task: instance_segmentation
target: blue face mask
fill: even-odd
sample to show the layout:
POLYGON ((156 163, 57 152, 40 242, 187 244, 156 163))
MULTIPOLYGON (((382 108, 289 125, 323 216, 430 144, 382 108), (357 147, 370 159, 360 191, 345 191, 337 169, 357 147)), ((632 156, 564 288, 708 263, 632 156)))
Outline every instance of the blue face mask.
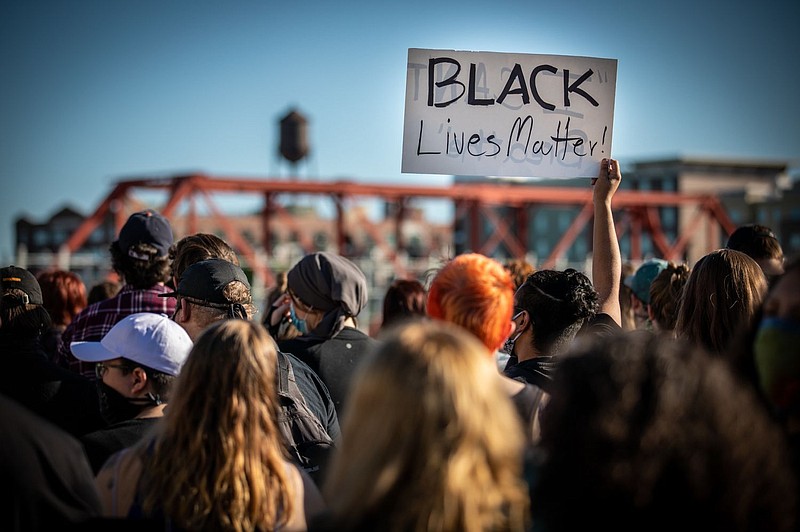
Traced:
POLYGON ((290 302, 290 318, 293 325, 302 335, 308 334, 308 328, 307 324, 306 319, 300 319, 297 315, 294 304, 290 302))

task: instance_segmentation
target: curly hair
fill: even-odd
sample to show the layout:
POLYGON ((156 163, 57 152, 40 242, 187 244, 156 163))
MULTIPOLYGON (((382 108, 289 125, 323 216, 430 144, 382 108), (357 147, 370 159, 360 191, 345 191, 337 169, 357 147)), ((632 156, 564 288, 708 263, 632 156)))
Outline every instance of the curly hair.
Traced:
POLYGON ((540 270, 530 275, 517 291, 516 303, 519 308, 528 312, 533 328, 532 342, 535 349, 544 356, 555 355, 564 350, 576 336, 583 325, 596 314, 599 308, 599 297, 590 280, 585 274, 570 268, 564 271, 540 270))
POLYGON ((761 531, 793 531, 796 485, 785 439, 748 388, 736 379, 725 362, 684 341, 670 341, 647 331, 635 331, 611 336, 582 339, 561 359, 551 400, 542 415, 540 445, 545 454, 532 495, 533 514, 543 529, 553 532, 605 528, 623 532, 643 530, 672 531, 687 527, 698 530, 761 531))
POLYGON ((676 324, 680 302, 683 293, 683 289, 690 275, 690 268, 685 264, 678 265, 673 262, 669 262, 666 268, 655 277, 650 286, 650 308, 652 312, 654 321, 659 329, 663 331, 673 331, 676 324))
POLYGON ((404 323, 389 330, 377 351, 363 362, 353 382, 351 398, 342 425, 342 445, 333 457, 323 490, 330 509, 332 530, 439 530, 443 531, 526 530, 528 493, 521 475, 524 440, 519 418, 502 386, 494 364, 485 354, 485 348, 475 337, 456 325, 428 320, 404 323))
POLYGON ((170 262, 168 256, 157 256, 158 250, 152 245, 141 243, 132 247, 132 251, 141 256, 149 256, 147 260, 136 259, 123 252, 119 246, 118 241, 113 241, 109 248, 111 256, 112 268, 124 279, 125 283, 136 289, 145 289, 160 283, 167 283, 170 278, 170 262))
MULTIPOLYGON (((274 530, 285 524, 292 514, 303 509, 294 507, 294 489, 285 466, 286 455, 278 425, 278 408, 276 385, 277 356, 274 343, 260 324, 243 320, 224 320, 211 326, 199 337, 182 369, 162 424, 158 427, 151 451, 143 450, 143 508, 150 516, 160 510, 180 528, 190 530, 274 530)), ((151 443, 143 440, 141 450, 151 443)))
POLYGON ((429 316, 459 325, 478 337, 492 353, 506 341, 511 329, 511 318, 513 310, 514 287, 509 273, 498 261, 477 253, 468 253, 457 256, 442 267, 435 276, 428 291, 427 310, 429 316))

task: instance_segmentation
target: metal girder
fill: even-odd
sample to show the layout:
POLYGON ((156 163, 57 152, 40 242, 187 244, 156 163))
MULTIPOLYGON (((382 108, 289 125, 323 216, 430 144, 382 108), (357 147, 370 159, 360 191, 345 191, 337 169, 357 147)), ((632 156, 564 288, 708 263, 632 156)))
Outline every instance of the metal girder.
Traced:
MULTIPOLYGON (((177 211, 183 201, 189 201, 189 229, 195 231, 197 224, 194 202, 198 194, 205 198, 226 235, 264 279, 272 279, 271 273, 252 247, 234 228, 211 200, 211 193, 261 194, 266 205, 262 212, 265 245, 270 243, 269 223, 276 218, 294 229, 305 252, 309 252, 314 244, 300 223, 275 200, 275 194, 324 196, 330 198, 336 209, 335 227, 338 249, 343 252, 346 232, 344 201, 352 198, 369 197, 399 204, 393 215, 398 249, 402 249, 402 225, 408 201, 415 198, 452 200, 455 206, 454 231, 458 220, 467 218, 470 226, 466 244, 469 248, 490 253, 503 242, 515 256, 523 257, 526 253, 528 209, 538 205, 563 205, 578 206, 582 209, 545 261, 542 267, 554 264, 571 245, 592 217, 592 188, 587 178, 585 188, 563 187, 513 186, 506 183, 488 184, 462 184, 440 187, 373 184, 346 181, 308 182, 280 179, 220 178, 196 174, 169 178, 119 181, 109 195, 66 241, 65 247, 68 252, 76 252, 110 212, 115 214, 117 231, 127 218, 122 206, 134 189, 164 190, 169 196, 161 211, 168 217, 177 211), (508 206, 514 209, 512 224, 525 223, 523 229, 512 227, 492 209, 498 206, 508 206), (494 230, 484 239, 481 233, 481 214, 493 224, 494 230)), ((651 235, 655 246, 666 258, 675 259, 681 256, 703 220, 707 218, 729 234, 735 228, 718 199, 711 195, 672 193, 674 192, 619 190, 614 197, 614 210, 625 213, 616 229, 620 236, 627 231, 631 238, 632 258, 641 258, 641 235, 644 230, 651 235), (667 206, 698 209, 695 216, 671 244, 661 228, 658 208, 667 206)), ((393 260, 399 256, 373 224, 363 217, 358 221, 393 260)))

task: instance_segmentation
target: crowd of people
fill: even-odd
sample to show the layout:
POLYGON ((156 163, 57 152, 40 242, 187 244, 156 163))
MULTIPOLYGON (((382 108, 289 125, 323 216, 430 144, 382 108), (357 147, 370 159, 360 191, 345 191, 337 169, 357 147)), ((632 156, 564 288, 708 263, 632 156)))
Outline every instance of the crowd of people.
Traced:
POLYGON ((0 467, 11 488, 0 515, 2 530, 303 530, 562 531, 599 527, 621 531, 689 529, 780 532, 800 529, 800 259, 785 260, 779 241, 768 227, 746 224, 731 234, 727 244, 691 264, 653 258, 636 266, 622 261, 612 208, 622 177, 617 161, 605 158, 593 186, 592 271, 540 270, 524 260, 501 261, 473 252, 452 257, 426 279, 395 279, 385 292, 381 325, 370 334, 357 321, 368 300, 366 276, 348 257, 325 251, 309 253, 280 276, 260 309, 234 248, 216 235, 197 233, 175 240, 169 220, 153 209, 131 214, 110 248, 112 266, 120 281, 87 288, 76 274, 59 270, 34 272, 12 265, 0 269, 0 348, 8 369, 0 379, 0 467))

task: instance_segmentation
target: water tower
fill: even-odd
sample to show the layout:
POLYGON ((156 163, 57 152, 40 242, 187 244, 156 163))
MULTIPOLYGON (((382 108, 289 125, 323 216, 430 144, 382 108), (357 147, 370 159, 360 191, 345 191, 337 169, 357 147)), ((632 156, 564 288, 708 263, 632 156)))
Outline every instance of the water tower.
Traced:
POLYGON ((291 109, 286 115, 281 118, 279 122, 280 128, 280 137, 279 154, 291 164, 291 176, 293 179, 297 177, 297 166, 299 162, 307 157, 309 153, 308 132, 308 120, 299 112, 295 109, 291 109))

